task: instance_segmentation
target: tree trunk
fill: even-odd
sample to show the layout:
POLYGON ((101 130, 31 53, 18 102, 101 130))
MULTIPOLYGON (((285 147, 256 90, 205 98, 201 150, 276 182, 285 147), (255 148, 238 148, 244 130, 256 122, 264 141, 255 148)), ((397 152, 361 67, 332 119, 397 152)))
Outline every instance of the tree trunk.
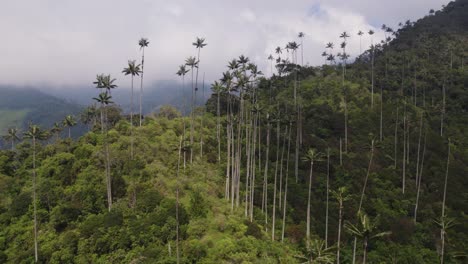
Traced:
POLYGON ((396 171, 397 165, 397 156, 398 148, 397 150, 398 136, 398 121, 399 107, 397 104, 397 108, 395 124, 394 141, 394 167, 396 171))
MULTIPOLYGON (((143 89, 144 71, 144 46, 142 47, 142 51, 141 76, 140 88, 139 101, 139 125, 141 128, 142 124, 143 115, 142 112, 142 103, 143 89)), ((132 81, 132 86, 133 84, 133 79, 132 81)))
MULTIPOLYGON (((133 144, 134 146, 133 131, 133 113, 134 95, 134 77, 132 73, 131 80, 131 98, 130 117, 130 126, 131 124, 130 131, 130 155, 131 159, 133 160, 134 155, 133 144)), ((141 127, 141 124, 140 125, 141 127)))
POLYGON ((37 219, 37 215, 36 186, 36 138, 34 137, 32 138, 33 144, 33 200, 34 220, 34 243, 35 261, 37 264, 38 260, 38 234, 37 219))
POLYGON ((290 121, 288 136, 288 142, 287 153, 286 164, 285 183, 285 188, 283 204, 283 214, 282 233, 282 242, 284 241, 285 227, 286 220, 287 200, 288 185, 289 167, 289 163, 290 143, 291 140, 290 140, 292 128, 292 124, 290 121))
POLYGON ((309 250, 310 246, 310 226, 311 218, 310 220, 311 214, 310 216, 311 207, 311 203, 310 205, 311 199, 311 190, 313 175, 313 159, 310 164, 309 186, 308 191, 308 195, 307 214, 307 225, 306 229, 307 247, 309 250))
POLYGON ((272 218, 272 241, 276 240, 275 239, 275 230, 276 210, 276 203, 277 183, 278 169, 280 146, 280 121, 276 119, 277 125, 276 133, 277 135, 277 146, 276 157, 275 174, 274 179, 273 198, 272 218))
POLYGON ((342 219, 343 202, 342 198, 340 201, 339 199, 339 219, 338 230, 337 247, 337 264, 340 264, 340 245, 341 237, 342 219))
POLYGON ((330 167, 330 148, 328 148, 327 151, 327 169, 326 188, 326 206, 325 225, 325 248, 328 248, 328 223, 329 205, 329 185, 330 167))
POLYGON ((262 201, 263 199, 262 207, 264 208, 265 216, 265 228, 268 221, 268 173, 269 155, 270 135, 270 124, 268 120, 267 123, 267 141, 265 159, 264 179, 263 184, 263 190, 262 201))
MULTIPOLYGON (((358 214, 359 214, 362 208, 362 205, 365 192, 371 167, 372 165, 373 156, 374 152, 374 140, 372 140, 371 145, 371 154, 369 163, 367 171, 365 180, 361 194, 358 210, 358 214)), ((355 263, 356 252, 357 238, 358 237, 354 236, 353 253, 353 263, 355 263)))
POLYGON ((361 263, 366 264, 367 254, 368 243, 367 238, 364 239, 363 254, 363 262, 361 263))
POLYGON ((407 125, 406 114, 406 101, 405 104, 404 110, 403 125, 403 149, 402 176, 402 192, 404 195, 405 191, 406 171, 406 140, 407 134, 406 129, 407 125))
POLYGON ((427 129, 426 128, 424 139, 424 144, 423 148, 421 165, 419 171, 418 181, 417 186, 417 193, 415 206, 414 213, 414 221, 416 224, 417 218, 417 212, 419 203, 420 193, 421 184, 423 171, 426 148, 427 129))

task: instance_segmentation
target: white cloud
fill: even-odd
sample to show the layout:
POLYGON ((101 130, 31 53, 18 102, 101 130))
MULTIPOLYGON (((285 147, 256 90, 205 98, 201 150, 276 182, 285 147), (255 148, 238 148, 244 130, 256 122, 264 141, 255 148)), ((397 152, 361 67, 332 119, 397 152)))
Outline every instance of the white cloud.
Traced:
MULTIPOLYGON (((96 73, 112 73, 121 86, 128 86, 128 80, 120 73, 128 59, 140 59, 140 52, 137 42, 140 37, 148 37, 151 45, 146 49, 145 66, 147 80, 174 79, 177 68, 188 56, 195 55, 195 49, 191 44, 197 36, 206 38, 208 45, 201 52, 201 71, 205 72, 208 80, 218 78, 229 60, 241 54, 248 56, 259 65, 262 71, 269 73, 269 64, 266 59, 276 46, 283 46, 289 41, 297 40, 297 34, 300 30, 306 33, 304 41, 304 63, 319 64, 323 62, 322 53, 325 43, 331 41, 338 45, 340 41, 338 37, 341 32, 348 31, 351 35, 349 50, 352 55, 359 53, 359 39, 356 31, 379 28, 382 23, 394 25, 407 19, 414 20, 426 14, 430 8, 437 8, 448 1, 444 0, 383 1, 369 0, 296 0, 292 3, 276 0, 248 0, 226 1, 204 0, 197 1, 127 0, 45 0, 41 1, 27 0, 3 1, 0 11, 0 31, 3 35, 0 44, 0 84, 36 85, 40 84, 65 85, 91 85, 96 73)), ((362 40, 364 47, 369 45, 369 39, 366 35, 362 40)), ((378 33, 373 37, 377 42, 384 34, 378 33)))

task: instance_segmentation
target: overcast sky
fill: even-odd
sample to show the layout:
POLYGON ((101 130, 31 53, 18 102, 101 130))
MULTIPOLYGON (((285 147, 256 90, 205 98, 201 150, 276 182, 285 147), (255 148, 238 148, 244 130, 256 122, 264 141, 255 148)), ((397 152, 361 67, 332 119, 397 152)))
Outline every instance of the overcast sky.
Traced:
MULTIPOLYGON (((139 59, 141 55, 137 44, 140 37, 147 37, 150 42, 145 58, 145 77, 148 81, 176 79, 175 72, 188 56, 195 55, 195 49, 191 44, 197 36, 206 38, 207 45, 201 52, 201 72, 205 72, 208 80, 217 79, 229 60, 241 54, 248 56, 269 76, 270 72, 266 58, 276 46, 284 47, 287 42, 297 40, 297 32, 305 32, 304 45, 304 63, 315 65, 323 63, 321 55, 327 42, 339 43, 339 34, 345 30, 351 34, 349 46, 351 55, 359 54, 359 39, 356 33, 360 30, 367 32, 370 28, 378 32, 374 37, 374 42, 384 36, 378 30, 383 23, 395 28, 399 22, 409 19, 415 20, 427 14, 431 8, 438 9, 448 0, 291 0, 287 1, 271 0, 187 0, 183 1, 135 0, 0 0, 0 84, 28 85, 32 86, 47 85, 58 87, 91 85, 97 73, 110 73, 117 79, 120 86, 128 86, 128 79, 120 73, 128 59, 139 59)), ((366 34, 362 39, 363 48, 370 44, 370 39, 366 34)))

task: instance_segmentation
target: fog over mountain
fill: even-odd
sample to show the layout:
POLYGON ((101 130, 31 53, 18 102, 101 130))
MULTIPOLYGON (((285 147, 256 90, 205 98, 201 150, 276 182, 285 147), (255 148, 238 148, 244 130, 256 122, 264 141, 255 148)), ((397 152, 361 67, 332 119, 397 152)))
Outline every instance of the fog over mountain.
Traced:
MULTIPOLYGON (((228 60, 243 54, 249 57, 269 76, 270 72, 266 58, 277 46, 282 46, 296 37, 300 30, 306 34, 304 41, 304 64, 319 65, 324 61, 320 55, 327 41, 339 42, 339 34, 345 30, 350 32, 352 38, 357 39, 357 29, 375 30, 374 41, 380 41, 384 36, 379 29, 384 23, 393 28, 408 19, 414 20, 427 14, 430 8, 438 9, 449 1, 445 0, 380 1, 362 0, 341 1, 337 0, 298 0, 291 3, 275 0, 246 1, 220 1, 210 0, 196 1, 102 0, 60 1, 54 0, 34 1, 22 0, 18 1, 3 1, 0 10, 0 31, 3 37, 0 46, 0 69, 1 74, 0 83, 44 87, 54 86, 64 90, 81 89, 90 85, 98 73, 109 73, 118 79, 119 87, 130 82, 121 72, 128 59, 140 59, 140 51, 137 42, 140 37, 149 37, 150 44, 146 51, 145 74, 147 85, 157 80, 175 80, 177 67, 189 56, 196 55, 192 43, 197 36, 206 38, 208 45, 202 51, 201 71, 206 73, 207 81, 217 79, 228 60)), ((359 41, 352 41, 348 47, 352 57, 359 53, 359 41)), ((365 36, 362 41, 364 46, 370 45, 369 37, 365 36)))

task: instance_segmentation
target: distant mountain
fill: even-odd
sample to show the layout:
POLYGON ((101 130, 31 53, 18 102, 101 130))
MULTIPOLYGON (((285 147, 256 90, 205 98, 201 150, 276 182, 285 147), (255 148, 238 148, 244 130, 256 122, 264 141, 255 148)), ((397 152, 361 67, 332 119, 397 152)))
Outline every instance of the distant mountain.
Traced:
MULTIPOLYGON (((33 88, 28 88, 8 86, 0 86, 0 134, 4 134, 9 127, 17 127, 21 129, 25 129, 30 121, 43 127, 51 127, 54 122, 59 122, 63 120, 65 116, 69 114, 78 115, 83 108, 83 106, 45 93, 33 88)), ((74 129, 73 131, 75 135, 81 134, 80 129, 74 129)))
MULTIPOLYGON (((161 105, 172 105, 176 107, 182 112, 188 113, 191 97, 191 86, 188 81, 183 88, 181 82, 169 80, 164 80, 145 85, 143 93, 143 113, 146 114, 157 111, 161 105), (184 112, 184 105, 186 106, 184 112)), ((65 89, 52 89, 47 87, 39 88, 45 93, 74 102, 81 105, 89 105, 93 103, 92 99, 99 93, 91 84, 89 87, 72 87, 65 89)), ((131 91, 127 86, 127 80, 119 79, 117 83, 120 86, 116 89, 112 90, 113 101, 121 107, 127 114, 130 110, 131 91), (125 85, 121 84, 125 81, 125 85)), ((200 88, 196 97, 196 105, 200 106, 204 104, 211 94, 210 84, 205 83, 205 95, 203 98, 203 93, 202 84, 199 84, 200 88)), ((134 90, 134 109, 138 112, 139 98, 139 82, 136 83, 134 90)))

